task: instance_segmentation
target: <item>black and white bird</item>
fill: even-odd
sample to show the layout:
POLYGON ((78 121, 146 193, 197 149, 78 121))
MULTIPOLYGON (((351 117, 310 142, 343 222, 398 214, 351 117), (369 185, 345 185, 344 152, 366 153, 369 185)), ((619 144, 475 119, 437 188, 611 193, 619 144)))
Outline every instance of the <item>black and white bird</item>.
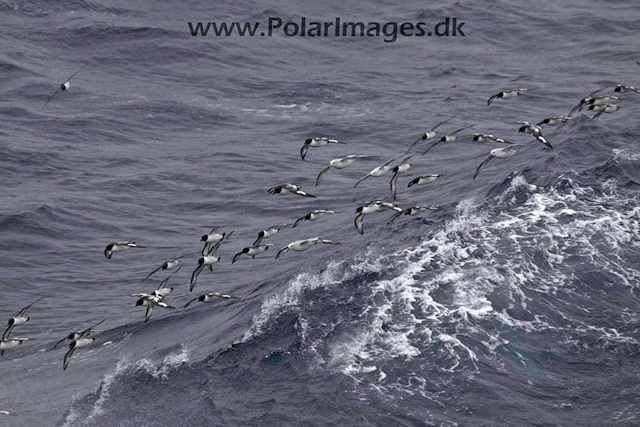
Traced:
POLYGON ((490 105, 494 100, 499 98, 504 99, 510 99, 515 97, 519 95, 523 92, 530 90, 533 90, 530 88, 523 88, 519 89, 512 89, 501 91, 495 95, 491 96, 488 100, 487 105, 490 105))
POLYGON ((140 283, 142 283, 146 281, 149 277, 159 271, 169 270, 174 268, 178 266, 180 262, 179 260, 185 257, 193 255, 197 253, 198 252, 193 252, 191 253, 185 254, 180 256, 164 262, 161 266, 157 268, 147 275, 140 283))
POLYGON ((302 191, 300 186, 295 184, 288 183, 284 183, 270 188, 268 191, 271 194, 292 194, 307 197, 317 197, 304 191, 302 191))
POLYGON ((415 178, 411 181, 408 183, 408 187, 410 187, 414 185, 420 185, 432 182, 436 180, 441 177, 446 176, 443 174, 428 174, 426 175, 422 175, 415 178))
POLYGON ((388 165, 397 159, 395 158, 389 160, 383 164, 377 167, 372 170, 366 175, 361 178, 354 184, 354 188, 360 183, 364 180, 370 177, 380 177, 386 174, 392 167, 388 165))
POLYGON ((212 265, 220 261, 220 257, 212 256, 212 253, 210 253, 205 256, 199 258, 197 267, 192 274, 190 282, 190 292, 192 291, 196 283, 198 277, 200 273, 206 265, 212 273, 213 271, 212 265))
POLYGON ((396 166, 392 169, 393 175, 390 181, 390 190, 393 198, 395 201, 396 197, 397 181, 400 174, 405 173, 411 168, 411 164, 407 162, 414 155, 412 155, 405 158, 400 164, 396 166))
POLYGON ((617 84, 615 88, 614 89, 615 92, 622 93, 631 92, 640 93, 640 89, 638 89, 632 86, 628 85, 617 84))
POLYGON ((245 254, 252 257, 252 259, 255 259, 255 256, 269 249, 274 244, 265 244, 263 245, 255 245, 250 247, 246 247, 236 254, 234 256, 232 260, 232 264, 238 260, 241 255, 245 254))
POLYGON ((326 244, 340 244, 340 242, 336 242, 322 239, 318 237, 306 239, 295 241, 290 243, 286 246, 279 250, 275 258, 276 260, 283 254, 291 250, 298 252, 302 252, 319 243, 326 244))
POLYGON ((30 338, 6 338, 8 339, 4 339, 0 340, 0 356, 2 356, 3 355, 5 350, 8 350, 16 347, 26 341, 28 341, 32 339, 30 338))
POLYGON ((134 242, 123 241, 119 242, 108 244, 105 249, 104 254, 107 259, 111 259, 113 253, 123 251, 130 248, 147 248, 144 246, 138 245, 134 242))
POLYGON ((291 224, 277 224, 262 230, 258 233, 258 238, 254 241, 253 246, 258 246, 261 242, 263 239, 268 238, 276 234, 281 228, 291 226, 291 224))
POLYGON ((420 205, 414 206, 397 212, 392 216, 388 222, 389 223, 404 215, 413 216, 428 210, 440 210, 439 206, 431 205, 420 205))
POLYGON ((71 358, 74 353, 78 348, 82 348, 87 346, 91 344, 95 341, 95 338, 89 336, 92 331, 92 328, 89 328, 84 331, 82 331, 78 337, 69 343, 69 348, 64 357, 63 362, 63 370, 66 370, 69 364, 71 358))
POLYGON ((544 125, 549 126, 555 126, 565 122, 569 120, 572 120, 572 117, 568 116, 552 116, 554 117, 549 117, 544 119, 538 123, 537 122, 536 126, 540 127, 544 125))
POLYGON ((219 233, 218 229, 225 226, 214 227, 210 233, 201 237, 201 242, 204 242, 204 246, 201 252, 202 256, 208 255, 212 255, 220 246, 223 243, 232 235, 235 230, 233 230, 227 234, 228 233, 219 233))
POLYGON ((155 306, 171 309, 175 309, 176 308, 168 304, 163 301, 163 297, 155 296, 150 294, 146 294, 138 298, 135 306, 141 306, 146 307, 145 319, 144 323, 147 323, 150 318, 152 313, 155 306))
POLYGON ((40 301, 45 297, 43 296, 20 310, 15 316, 8 319, 7 324, 7 328, 2 336, 2 340, 8 339, 15 326, 19 326, 24 324, 29 321, 30 317, 25 316, 26 312, 31 306, 40 301))
POLYGON ((173 287, 166 286, 170 278, 179 271, 180 271, 181 267, 178 267, 177 269, 164 279, 161 282, 157 289, 151 292, 151 294, 139 293, 131 294, 131 296, 136 297, 141 297, 147 295, 151 295, 157 297, 163 298, 167 295, 173 291, 173 287))
POLYGON ((71 333, 70 333, 65 337, 55 343, 52 349, 55 349, 58 345, 67 340, 71 341, 78 340, 83 334, 87 334, 92 332, 95 328, 107 320, 103 318, 103 320, 91 326, 83 331, 75 331, 71 333))
POLYGON ((324 175, 331 169, 343 169, 351 165, 356 159, 367 158, 371 158, 376 156, 366 155, 349 155, 342 158, 332 159, 327 167, 321 170, 316 179, 316 187, 320 183, 324 175))
MULTIPOLYGON (((426 155, 432 148, 441 143, 449 143, 454 141, 458 138, 456 134, 471 127, 475 126, 475 124, 471 124, 473 125, 466 126, 448 134, 442 137, 438 140, 432 143, 422 154, 422 155, 426 155)), ((469 136, 473 136, 476 134, 471 134, 473 135, 469 135, 469 136)))
POLYGON ((387 202, 380 200, 374 200, 366 202, 361 206, 358 207, 355 212, 356 214, 354 221, 355 226, 359 234, 363 235, 363 220, 365 215, 377 212, 384 210, 394 210, 400 212, 403 210, 395 204, 387 202))
POLYGON ((333 139, 329 139, 325 137, 317 137, 315 138, 310 138, 306 139, 304 144, 301 148, 300 153, 302 159, 304 160, 306 156, 307 152, 310 147, 315 147, 313 148, 321 147, 325 146, 329 144, 347 144, 344 142, 333 139))
POLYGON ((448 119, 437 124, 428 131, 426 132, 413 143, 411 145, 405 153, 405 155, 408 154, 415 145, 422 141, 427 141, 434 138, 437 134, 436 129, 440 126, 447 123, 451 120, 457 116, 452 116, 452 117, 448 119))
POLYGON ((210 293, 206 293, 189 301, 185 304, 185 308, 195 301, 198 301, 204 303, 209 303, 214 301, 217 299, 241 299, 231 295, 214 292, 210 293))
POLYGON ((77 71, 69 77, 66 81, 59 85, 59 86, 56 90, 48 99, 44 105, 43 108, 47 106, 47 105, 53 98, 58 92, 68 90, 70 87, 70 80, 87 66, 89 64, 86 64, 83 66, 77 71))
POLYGON ((472 140, 475 142, 479 142, 494 141, 500 143, 508 144, 512 144, 514 143, 495 136, 491 134, 483 134, 475 133, 471 135, 473 136, 472 140))
POLYGON ((575 105, 567 116, 572 117, 575 112, 582 109, 585 105, 593 100, 594 100, 594 95, 606 88, 606 87, 594 91, 582 99, 580 101, 576 106, 575 105))
POLYGON ((528 122, 524 121, 517 121, 521 125, 518 132, 532 134, 538 141, 544 144, 549 148, 553 149, 553 147, 546 139, 542 134, 542 129, 540 126, 534 125, 528 122))
POLYGON ((490 161, 494 158, 502 159, 510 157, 516 154, 518 152, 513 148, 521 145, 519 144, 513 144, 515 145, 502 148, 496 148, 491 150, 488 158, 481 163, 476 170, 473 179, 477 177, 480 172, 481 168, 483 167, 490 161))
POLYGON ((336 211, 330 210, 314 210, 297 219, 293 225, 293 229, 294 228, 300 223, 304 221, 315 221, 325 214, 332 214, 336 213, 336 211))
POLYGON ((590 104, 589 109, 590 111, 594 111, 598 112, 593 116, 593 119, 597 119, 598 117, 604 113, 610 114, 619 110, 620 106, 616 104, 606 103, 603 104, 591 105, 590 104))

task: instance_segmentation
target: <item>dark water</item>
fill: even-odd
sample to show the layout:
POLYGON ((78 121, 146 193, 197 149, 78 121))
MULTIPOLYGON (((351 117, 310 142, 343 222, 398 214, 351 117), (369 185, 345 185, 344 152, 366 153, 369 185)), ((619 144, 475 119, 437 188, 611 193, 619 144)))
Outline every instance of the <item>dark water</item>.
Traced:
POLYGON ((15 329, 12 336, 34 338, 0 358, 0 409, 2 426, 300 426, 635 426, 640 424, 639 309, 639 134, 640 93, 625 93, 618 112, 593 120, 582 112, 562 126, 544 129, 554 151, 518 132, 518 120, 536 121, 566 113, 584 96, 603 86, 619 83, 640 87, 637 5, 625 2, 411 2, 358 2, 211 3, 207 2, 1 2, 3 48, 0 52, 0 263, 2 270, 0 312, 6 319, 41 295, 46 297, 29 310, 30 322, 15 329), (465 37, 434 38, 400 37, 394 44, 372 37, 191 37, 187 21, 267 22, 268 18, 392 22, 438 22, 448 16, 464 22, 465 37), (498 144, 459 140, 411 158, 412 169, 398 180, 398 205, 436 204, 441 210, 387 223, 391 212, 366 215, 364 237, 353 227, 354 209, 365 199, 389 197, 390 174, 351 186, 373 167, 401 154, 422 133, 455 114, 456 118, 438 130, 445 133, 475 123, 472 132, 490 133, 524 145, 515 157, 490 162, 475 181, 473 171, 498 144), (142 285, 139 280, 167 259, 201 249, 200 236, 221 224, 234 235, 217 253, 222 258, 212 272, 203 271, 192 294, 187 288, 197 256, 186 257, 170 283, 176 289, 164 300, 179 309, 156 309, 147 325, 131 293, 152 291, 166 275, 158 273, 142 285), (258 231, 276 223, 291 222, 313 209, 335 209, 338 213, 285 230, 263 242, 275 244, 267 253, 230 264, 233 255, 254 241, 258 231), (57 339, 102 320, 93 345, 76 351, 66 372, 62 370, 63 349, 50 350, 57 339), (380 158, 359 160, 345 170, 330 170, 317 188, 314 177, 331 159, 350 154, 372 154, 380 158), (342 242, 274 257, 277 250, 294 240, 317 236, 342 242), (349 144, 310 149, 304 162, 298 154, 303 141, 312 135, 337 138, 349 144), (318 198, 269 195, 266 189, 282 182, 295 182, 318 198), (190 298, 215 290, 242 298, 181 308, 190 298), (102 256, 106 243, 129 239, 149 248, 102 256), (517 98, 486 103, 490 95, 509 88, 535 88, 517 98), (70 88, 42 107, 57 85, 85 64, 70 88), (427 173, 446 174, 434 183, 406 188, 410 178, 427 173))

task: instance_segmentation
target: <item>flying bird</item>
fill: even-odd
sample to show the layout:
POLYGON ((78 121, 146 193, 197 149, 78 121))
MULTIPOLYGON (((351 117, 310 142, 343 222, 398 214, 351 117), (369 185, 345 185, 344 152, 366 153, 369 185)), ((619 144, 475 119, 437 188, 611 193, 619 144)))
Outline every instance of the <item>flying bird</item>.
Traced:
POLYGON ((240 299, 240 298, 230 295, 214 292, 212 293, 207 293, 193 299, 187 302, 184 307, 186 308, 188 306, 193 302, 197 301, 205 303, 209 303, 213 301, 218 298, 223 299, 240 299))
POLYGON ((400 211, 395 213, 388 222, 388 224, 394 221, 398 218, 403 215, 413 216, 428 210, 440 210, 439 206, 431 205, 417 205, 419 206, 414 206, 400 211))
POLYGON ((236 262, 242 254, 246 254, 254 259, 256 255, 257 255, 269 249, 270 246, 273 246, 273 244, 266 244, 264 245, 256 245, 249 247, 244 248, 234 256, 232 260, 232 264, 236 262))
POLYGON ((552 117, 546 118, 539 122, 536 126, 540 127, 544 125, 551 126, 555 126, 557 125, 565 122, 572 119, 572 117, 568 116, 554 116, 552 117))
POLYGON ((553 149, 553 147, 546 139, 542 134, 542 129, 540 126, 534 125, 528 122, 524 121, 519 121, 520 125, 519 132, 531 134, 540 142, 544 144, 549 148, 553 149))
POLYGON ((298 218, 295 222, 293 226, 294 229, 300 222, 307 221, 315 221, 325 214, 332 214, 336 213, 336 211, 328 210, 313 210, 302 217, 298 218))
POLYGON ((291 243, 279 250, 275 258, 277 259, 283 254, 291 250, 299 252, 305 251, 316 244, 320 243, 325 244, 340 244, 340 242, 335 242, 333 241, 320 239, 319 237, 314 237, 316 238, 312 238, 295 241, 291 243))
POLYGON ((85 347, 91 344, 95 341, 95 338, 89 336, 92 331, 92 328, 89 328, 81 332, 77 339, 72 340, 69 344, 69 349, 66 353, 63 360, 63 370, 66 370, 72 356, 76 350, 76 349, 85 347))
POLYGON ((390 181, 390 188, 392 196, 395 201, 396 198, 396 192, 397 182, 399 175, 408 171, 411 167, 411 164, 407 161, 414 155, 411 155, 403 160, 400 165, 395 166, 392 170, 393 170, 393 175, 390 181))
POLYGON ((204 246, 202 250, 202 256, 208 255, 212 255, 220 246, 224 242, 232 235, 235 230, 232 230, 228 235, 225 233, 218 233, 218 229, 225 226, 214 227, 210 233, 201 237, 201 242, 204 242, 204 246))
POLYGON ((357 214, 354 220, 355 226, 359 234, 363 235, 363 221, 364 215, 374 213, 383 210, 394 210, 398 212, 403 210, 395 204, 387 202, 380 200, 373 200, 365 203, 357 208, 355 213, 357 214))
POLYGON ((524 88, 520 89, 511 89, 503 91, 501 91, 497 94, 492 96, 488 99, 487 105, 490 105, 494 100, 499 98, 506 99, 510 99, 515 97, 521 94, 521 92, 526 92, 524 91, 533 90, 530 88, 524 88))
POLYGON ((447 123, 451 120, 457 116, 452 116, 452 117, 435 125, 431 130, 426 132, 413 143, 411 145, 409 148, 405 153, 405 155, 409 153, 412 148, 418 143, 421 141, 426 141, 434 138, 437 134, 436 129, 440 126, 447 123))
POLYGON ((490 134, 484 134, 474 133, 472 138, 474 142, 484 142, 488 140, 494 141, 499 143, 512 144, 514 143, 509 141, 508 141, 490 134))
POLYGON ((266 229, 262 230, 258 233, 258 238, 254 241, 253 246, 258 246, 261 242, 263 239, 268 238, 276 234, 280 229, 284 227, 291 226, 291 224, 276 224, 266 229))
POLYGON ((436 180, 441 177, 446 176, 443 174, 430 174, 426 175, 418 176, 408 183, 408 187, 410 187, 414 185, 420 185, 432 182, 436 180))
POLYGON ((108 244, 105 249, 104 254, 107 259, 111 259, 113 252, 123 251, 129 248, 147 248, 144 246, 138 245, 134 242, 123 241, 119 242, 108 244))
POLYGON ((397 159, 395 158, 389 160, 382 165, 377 167, 372 170, 366 175, 358 180, 354 185, 353 188, 354 188, 360 183, 367 178, 372 177, 380 177, 384 175, 390 170, 392 169, 392 167, 388 165, 395 160, 397 159))
MULTIPOLYGON (((441 143, 447 143, 455 141, 457 138, 456 134, 462 131, 471 127, 475 126, 475 124, 471 124, 473 125, 466 126, 448 134, 442 137, 437 141, 433 142, 423 153, 422 155, 424 155, 428 153, 432 148, 441 143)), ((474 136, 475 134, 473 135, 468 135, 470 136, 474 136)))
POLYGON ((106 319, 103 319, 103 320, 82 331, 75 331, 71 333, 68 334, 68 335, 57 342, 55 344, 52 349, 54 349, 60 344, 66 340, 72 341, 77 340, 84 334, 87 334, 91 332, 96 327, 106 321, 106 319))
POLYGON ((307 197, 311 197, 315 198, 316 196, 310 194, 304 191, 302 191, 300 186, 295 184, 288 183, 284 183, 273 187, 268 190, 269 194, 288 194, 286 193, 307 197))
POLYGON ((31 338, 6 338, 8 339, 4 339, 0 340, 0 356, 2 356, 3 355, 5 350, 11 349, 16 347, 26 341, 31 340, 31 338))
POLYGON ((70 80, 77 74, 85 68, 88 64, 85 64, 77 71, 69 77, 66 81, 61 84, 60 85, 57 89, 48 99, 44 105, 43 107, 44 109, 47 105, 53 98, 58 92, 68 90, 70 87, 70 80))
POLYGON ((43 296, 20 310, 14 317, 8 319, 7 324, 8 324, 7 328, 3 334, 2 341, 8 339, 15 326, 19 326, 24 324, 29 321, 30 317, 25 317, 26 312, 31 306, 40 301, 45 297, 43 296))
POLYGON ((351 155, 344 157, 331 160, 329 165, 322 169, 318 175, 316 181, 316 187, 321 181, 323 176, 327 172, 332 168, 338 169, 342 169, 347 167, 353 163, 356 159, 363 158, 371 158, 376 156, 366 155, 351 155))
POLYGON ((512 146, 501 148, 496 148, 491 150, 488 158, 481 163, 476 170, 473 179, 477 177, 480 172, 481 168, 483 167, 490 161, 494 158, 503 159, 514 155, 518 152, 512 148, 521 145, 517 144, 512 146))
POLYGON ((196 283, 198 277, 203 268, 207 265, 212 273, 213 271, 212 265, 220 261, 220 257, 213 257, 211 252, 205 256, 199 258, 197 267, 192 274, 190 282, 190 292, 192 291, 196 283))
POLYGON ((347 143, 333 139, 329 139, 325 137, 318 137, 314 138, 309 138, 305 140, 305 142, 300 151, 301 158, 304 160, 308 150, 311 147, 321 147, 330 144, 345 144, 347 143))
POLYGON ((178 266, 179 264, 179 260, 185 257, 196 254, 198 252, 194 252, 186 254, 180 256, 164 262, 161 266, 157 268, 147 275, 140 283, 142 283, 146 281, 150 276, 161 270, 169 270, 174 268, 178 266))
POLYGON ((597 119, 598 117, 604 113, 608 113, 609 114, 618 111, 620 107, 616 104, 604 103, 606 104, 591 105, 589 106, 589 110, 593 111, 597 111, 597 112, 593 117, 593 119, 597 119))

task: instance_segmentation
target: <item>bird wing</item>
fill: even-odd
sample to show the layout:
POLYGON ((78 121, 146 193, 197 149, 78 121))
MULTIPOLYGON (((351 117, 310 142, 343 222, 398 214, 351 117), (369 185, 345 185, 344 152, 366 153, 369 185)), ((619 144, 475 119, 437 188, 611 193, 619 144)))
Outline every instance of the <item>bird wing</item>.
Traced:
POLYGON ((321 170, 317 177, 315 185, 318 186, 318 185, 322 179, 323 175, 330 169, 331 169, 331 165, 328 166, 321 170))
POLYGON ((300 222, 305 221, 308 215, 305 215, 305 216, 298 218, 295 222, 293 226, 294 229, 300 222))
POLYGON ((12 323, 8 325, 8 326, 4 333, 3 332, 2 340, 8 339, 14 327, 14 324, 12 323))
POLYGON ((147 323, 151 316, 153 309, 154 305, 153 304, 148 306, 147 307, 145 315, 145 319, 144 323, 147 323))
POLYGON ((31 306, 40 301, 45 297, 43 296, 38 299, 20 310, 16 317, 22 317, 31 306))
POLYGON ((186 308, 188 306, 193 302, 199 300, 200 297, 195 297, 197 298, 192 299, 186 303, 184 307, 186 308))
POLYGON ((428 149, 424 151, 422 155, 424 155, 428 153, 431 149, 442 142, 441 140, 438 140, 434 142, 427 148, 428 149))
POLYGON ((240 256, 245 252, 241 251, 234 255, 233 259, 232 260, 232 264, 236 262, 240 256))
POLYGON ((203 269, 204 267, 204 262, 198 265, 192 274, 190 282, 190 292, 192 291, 196 283, 198 276, 203 269))
POLYGON ((536 139, 544 144, 550 148, 553 149, 553 146, 541 135, 537 136, 536 135, 536 139))
POLYGON ((489 105, 497 98, 498 98, 501 92, 497 94, 490 97, 487 102, 487 105, 489 105))
POLYGON ((310 144, 305 143, 301 148, 300 153, 302 159, 304 160, 308 150, 310 144))
POLYGON ((281 255, 281 254, 285 253, 289 251, 289 247, 287 246, 284 247, 278 251, 277 255, 276 255, 275 259, 278 259, 281 255))
POLYGON ((59 87, 56 90, 48 99, 42 108, 45 108, 48 104, 59 91, 61 90, 59 85, 59 87))
POLYGON ((494 156, 490 156, 480 164, 476 170, 475 174, 474 175, 473 179, 475 179, 479 173, 482 167, 488 163, 493 157, 494 156))
POLYGON ((88 64, 89 63, 85 64, 78 70, 74 73, 66 80, 64 81, 66 82, 70 81, 72 78, 85 68, 88 64))
POLYGON ((397 180, 399 176, 399 175, 396 171, 392 177, 390 183, 390 188, 392 195, 393 199, 396 200, 396 194, 397 180))
POLYGON ((63 370, 66 370, 72 356, 75 351, 76 347, 74 346, 72 346, 67 352, 64 357, 63 362, 63 370))
POLYGON ((54 349, 60 344, 66 340, 67 340, 67 337, 65 337, 63 338, 54 344, 53 348, 51 349, 54 349))
POLYGON ((396 212, 390 219, 388 222, 388 224, 389 224, 394 221, 400 216, 405 213, 403 212, 405 211, 399 211, 401 212, 396 212))
POLYGON ((79 339, 87 337, 93 330, 93 329, 101 324, 107 320, 105 319, 103 319, 103 320, 91 326, 80 333, 79 339))
POLYGON ((258 233, 258 238, 254 241, 253 246, 258 246, 256 245, 260 244, 264 237, 264 233, 262 231, 258 233))
POLYGON ((473 125, 466 126, 455 131, 448 134, 449 135, 453 135, 461 131, 469 128, 475 126, 475 124, 471 124, 473 125))
POLYGON ((356 216, 354 220, 355 226, 358 232, 362 235, 363 235, 363 219, 364 215, 362 214, 360 214, 356 216))
POLYGON ((435 125, 431 130, 431 131, 435 131, 438 127, 444 124, 445 124, 457 116, 452 116, 452 117, 435 125))
POLYGON ((301 190, 297 190, 294 192, 297 196, 298 195, 306 197, 310 197, 314 198, 317 197, 313 195, 301 190))

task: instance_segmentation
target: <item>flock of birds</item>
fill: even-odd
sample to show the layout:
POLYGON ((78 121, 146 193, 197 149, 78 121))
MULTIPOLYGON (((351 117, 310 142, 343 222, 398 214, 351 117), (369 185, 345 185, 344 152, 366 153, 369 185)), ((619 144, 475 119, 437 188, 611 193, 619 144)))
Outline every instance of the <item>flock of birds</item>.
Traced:
MULTIPOLYGON (((478 142, 493 141, 507 146, 491 149, 488 157, 476 169, 473 179, 477 177, 483 167, 493 159, 504 159, 516 154, 514 147, 523 146, 489 134, 479 133, 459 134, 476 125, 471 124, 447 133, 436 139, 438 135, 437 129, 453 120, 455 115, 437 124, 414 141, 402 156, 391 159, 373 169, 355 183, 354 188, 367 178, 379 178, 391 171, 390 188, 391 198, 396 201, 398 177, 412 169, 409 160, 420 153, 411 153, 420 143, 432 141, 420 155, 425 155, 437 145, 465 138, 478 142), (404 159, 392 166, 400 157, 404 159)), ((612 88, 614 93, 635 93, 640 94, 640 90, 628 85, 617 84, 601 88, 584 97, 566 116, 560 115, 546 118, 535 124, 519 122, 519 132, 529 134, 549 149, 554 148, 542 133, 544 127, 560 125, 572 119, 572 115, 585 109, 594 113, 594 120, 604 114, 612 114, 619 110, 621 98, 613 94, 597 95, 607 89, 612 88)), ((155 307, 176 309, 163 300, 174 290, 167 283, 181 268, 180 261, 198 252, 191 252, 166 261, 146 276, 140 283, 144 282, 159 271, 174 270, 157 288, 149 293, 135 293, 130 295, 137 298, 136 306, 146 307, 144 323, 148 321, 155 307)), ((203 269, 207 268, 213 272, 213 266, 222 258, 214 254, 229 239, 235 231, 225 232, 218 231, 226 226, 217 226, 201 237, 200 242, 204 244, 190 279, 190 292, 192 292, 203 269)), ((354 223, 358 233, 364 234, 363 220, 365 215, 383 211, 394 211, 389 223, 404 215, 413 216, 426 211, 439 210, 437 205, 420 205, 403 208, 383 198, 365 202, 356 209, 354 223)), ((231 262, 236 263, 243 254, 254 258, 269 249, 273 244, 262 244, 263 240, 273 236, 285 227, 295 228, 305 221, 315 221, 325 215, 337 213, 332 210, 321 209, 311 211, 291 224, 276 224, 260 231, 255 241, 234 255, 231 262)), ((72 356, 76 350, 91 345, 96 340, 91 335, 106 319, 80 331, 74 331, 55 343, 54 349, 67 340, 68 349, 63 358, 63 370, 67 369, 72 356)), ((26 324, 30 318, 26 314, 31 307, 44 298, 40 297, 8 320, 8 324, 0 342, 0 355, 31 339, 11 337, 14 328, 26 324)), ((360 159, 371 159, 377 156, 357 154, 334 159, 318 173, 315 182, 317 187, 329 171, 344 169, 360 159)), ((302 252, 317 244, 341 244, 338 242, 314 237, 294 241, 283 247, 275 255, 276 260, 289 251, 302 252)), ((306 158, 309 149, 347 143, 324 137, 314 137, 306 139, 300 150, 302 161, 306 158)), ((311 198, 316 197, 295 184, 283 183, 268 189, 268 193, 283 195, 288 194, 311 198)), ((107 245, 104 251, 105 258, 111 259, 113 254, 132 248, 146 248, 128 240, 107 245)), ((234 296, 216 292, 208 292, 190 300, 185 304, 185 308, 195 302, 209 303, 219 299, 238 299, 234 296)), ((527 92, 532 88, 502 90, 488 99, 488 106, 499 99, 509 100, 527 92)), ((444 176, 443 174, 424 174, 414 177, 406 187, 430 183, 444 176)), ((86 67, 85 65, 62 83, 46 102, 45 107, 60 92, 70 89, 70 80, 86 67)))

